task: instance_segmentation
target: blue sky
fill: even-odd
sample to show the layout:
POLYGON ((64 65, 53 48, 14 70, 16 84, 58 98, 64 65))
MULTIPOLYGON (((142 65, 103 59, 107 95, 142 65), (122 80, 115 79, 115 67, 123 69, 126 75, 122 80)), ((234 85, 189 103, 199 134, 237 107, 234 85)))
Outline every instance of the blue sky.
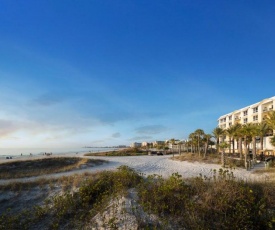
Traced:
POLYGON ((193 131, 200 128, 209 134, 217 126, 217 117, 275 95, 275 5, 274 1, 222 1, 130 0, 80 0, 34 0, 20 1, 0 0, 0 146, 8 148, 15 147, 71 147, 116 145, 134 142, 162 140, 173 138, 184 139, 193 131))

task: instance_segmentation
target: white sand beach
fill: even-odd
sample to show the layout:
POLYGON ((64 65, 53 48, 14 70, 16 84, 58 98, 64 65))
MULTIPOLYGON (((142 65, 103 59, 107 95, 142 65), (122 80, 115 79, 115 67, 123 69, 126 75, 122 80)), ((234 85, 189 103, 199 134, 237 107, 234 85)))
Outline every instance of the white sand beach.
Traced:
MULTIPOLYGON (((146 176, 155 174, 160 175, 164 177, 168 177, 174 173, 179 173, 184 178, 196 177, 200 175, 209 177, 213 174, 213 170, 217 171, 222 168, 221 165, 213 164, 208 164, 196 162, 192 162, 180 161, 173 160, 171 155, 157 156, 128 156, 112 157, 84 156, 84 153, 79 154, 65 154, 53 155, 50 157, 60 157, 64 156, 69 157, 83 157, 93 159, 100 159, 109 162, 102 165, 61 173, 46 175, 33 178, 27 178, 7 180, 0 180, 0 184, 15 181, 31 181, 40 178, 44 177, 49 178, 53 178, 70 175, 77 173, 81 173, 88 172, 92 173, 107 170, 114 170, 121 165, 125 165, 130 167, 146 176)), ((265 174, 254 174, 253 172, 255 168, 248 171, 244 169, 233 169, 232 171, 235 177, 242 179, 246 181, 265 180, 269 177, 265 174)), ((10 162, 20 160, 39 159, 43 158, 47 158, 48 156, 35 155, 37 156, 28 156, 18 157, 14 159, 1 159, 0 163, 6 162, 10 162)))

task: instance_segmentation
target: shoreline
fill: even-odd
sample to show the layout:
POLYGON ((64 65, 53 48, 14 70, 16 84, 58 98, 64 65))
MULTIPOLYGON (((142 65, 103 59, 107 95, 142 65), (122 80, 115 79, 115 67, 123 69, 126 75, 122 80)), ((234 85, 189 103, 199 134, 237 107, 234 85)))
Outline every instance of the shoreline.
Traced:
MULTIPOLYGON (((58 148, 54 149, 46 148, 36 148, 30 149, 32 148, 20 149, 12 149, 0 148, 0 163, 7 162, 9 162, 13 160, 34 159, 38 159, 44 157, 66 156, 82 156, 87 153, 89 153, 106 152, 107 148, 96 148, 92 150, 89 150, 89 148, 83 148, 58 148), (8 151, 10 151, 10 155, 9 153, 3 153, 8 151), (50 154, 48 155, 50 156, 46 155, 45 154, 50 154)), ((116 150, 115 148, 109 148, 107 152, 111 151, 116 150)))

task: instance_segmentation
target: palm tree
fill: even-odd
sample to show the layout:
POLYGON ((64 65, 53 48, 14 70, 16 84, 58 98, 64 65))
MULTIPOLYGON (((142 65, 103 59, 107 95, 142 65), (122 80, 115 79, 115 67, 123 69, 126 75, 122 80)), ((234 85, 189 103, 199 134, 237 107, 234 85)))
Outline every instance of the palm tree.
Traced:
POLYGON ((188 137, 189 141, 189 144, 191 148, 191 149, 192 154, 195 150, 194 148, 196 139, 196 134, 194 133, 190 133, 188 137))
POLYGON ((197 139, 197 145, 198 147, 197 146, 199 155, 200 157, 200 144, 203 137, 205 133, 204 132, 202 129, 199 129, 195 130, 194 134, 196 135, 197 139))
POLYGON ((270 143, 275 147, 275 136, 274 136, 270 139, 270 143))
POLYGON ((253 162, 254 161, 256 160, 256 139, 259 135, 260 129, 259 123, 252 123, 251 128, 252 144, 253 162))
POLYGON ((178 143, 178 147, 179 155, 181 155, 181 148, 184 142, 183 141, 179 141, 178 143))
POLYGON ((244 159, 246 164, 247 160, 247 156, 249 152, 249 145, 252 141, 257 135, 257 128, 255 124, 251 123, 247 123, 247 124, 242 125, 241 133, 244 141, 243 140, 244 148, 244 154, 245 158, 244 159))
POLYGON ((263 142, 264 138, 270 129, 266 122, 262 122, 258 124, 258 134, 260 138, 260 150, 263 150, 263 142))
POLYGON ((265 115, 264 120, 264 122, 273 130, 275 130, 275 111, 270 111, 265 115))
POLYGON ((168 142, 172 144, 173 145, 174 145, 176 140, 173 138, 168 141, 168 142))
POLYGON ((204 159, 206 156, 207 152, 210 140, 212 137, 212 135, 210 134, 204 134, 204 138, 203 139, 205 144, 204 153, 204 159))
POLYGON ((225 167, 225 149, 229 147, 229 144, 223 141, 224 142, 220 143, 220 147, 222 150, 221 157, 222 167, 225 167))
MULTIPOLYGON (((235 130, 235 126, 231 126, 225 130, 225 133, 228 135, 229 139, 229 153, 231 153, 231 149, 232 137, 234 136, 235 130)), ((233 137, 233 141, 234 143, 234 139, 233 137)), ((233 145, 233 149, 234 151, 234 147, 233 145)))
POLYGON ((243 158, 242 151, 242 145, 243 135, 242 131, 243 127, 241 124, 237 123, 236 125, 236 129, 234 134, 234 138, 237 140, 238 150, 238 152, 241 160, 243 158))
POLYGON ((220 140, 219 140, 222 135, 224 134, 224 130, 222 128, 218 127, 216 127, 212 132, 216 140, 216 148, 218 153, 219 151, 219 146, 220 140))
POLYGON ((238 144, 239 143, 238 138, 239 138, 238 135, 239 131, 241 128, 241 124, 237 123, 235 123, 235 124, 231 126, 233 130, 232 141, 233 154, 235 154, 235 141, 236 139, 238 144))

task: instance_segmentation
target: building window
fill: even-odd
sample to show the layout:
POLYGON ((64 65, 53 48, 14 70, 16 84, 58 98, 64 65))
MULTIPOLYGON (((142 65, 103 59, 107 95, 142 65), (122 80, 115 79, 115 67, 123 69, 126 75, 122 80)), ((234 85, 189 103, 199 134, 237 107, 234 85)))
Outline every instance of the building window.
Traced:
POLYGON ((226 122, 226 118, 222 118, 220 121, 220 123, 222 123, 226 122))
POLYGON ((247 116, 247 110, 245 111, 243 111, 243 115, 246 116, 247 116))
POLYGON ((253 113, 257 113, 258 111, 258 107, 254 107, 256 108, 253 108, 253 113))
POLYGON ((232 116, 229 116, 229 121, 233 120, 232 119, 232 116))
POLYGON ((258 115, 254 116, 253 117, 253 121, 258 121, 258 115))
POLYGON ((232 125, 232 122, 229 122, 229 127, 233 126, 232 125))
POLYGON ((247 118, 244 118, 243 121, 244 124, 248 123, 247 122, 247 118))

